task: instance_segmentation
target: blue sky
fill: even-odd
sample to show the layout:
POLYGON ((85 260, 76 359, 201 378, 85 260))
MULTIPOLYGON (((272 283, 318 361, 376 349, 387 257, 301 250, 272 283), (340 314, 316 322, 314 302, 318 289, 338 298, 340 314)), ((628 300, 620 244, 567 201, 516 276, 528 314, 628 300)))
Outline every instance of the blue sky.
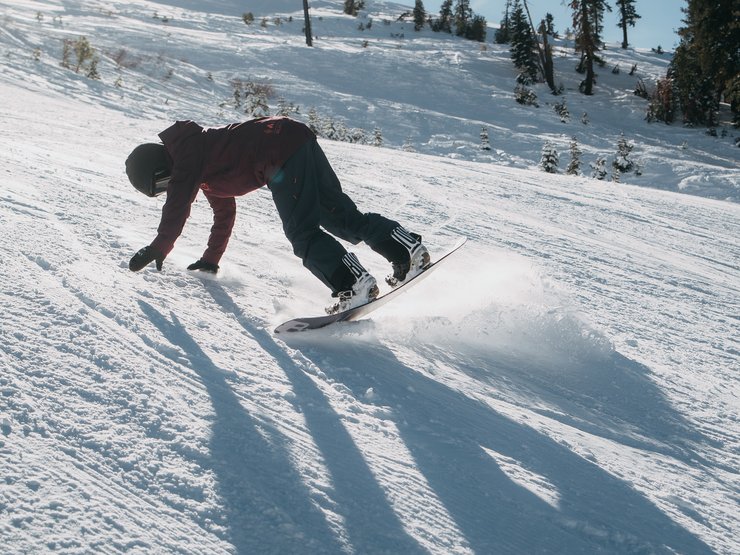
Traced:
MULTIPOLYGON (((642 16, 634 28, 628 28, 628 37, 631 46, 642 48, 653 48, 659 45, 668 50, 672 50, 678 43, 677 29, 682 26, 682 8, 687 6, 686 0, 636 0, 635 5, 638 14, 642 16)), ((563 0, 527 0, 533 20, 539 21, 549 12, 554 16, 555 28, 561 32, 572 26, 570 9, 565 7, 563 0)), ((472 0, 474 13, 484 15, 490 24, 497 24, 502 19, 506 0, 472 0)), ((621 29, 617 27, 618 17, 614 6, 615 2, 612 0, 608 2, 613 8, 612 13, 606 13, 604 29, 604 38, 607 43, 616 42, 621 43, 622 38, 621 29)), ((425 9, 432 14, 437 14, 442 0, 424 0, 425 9)))

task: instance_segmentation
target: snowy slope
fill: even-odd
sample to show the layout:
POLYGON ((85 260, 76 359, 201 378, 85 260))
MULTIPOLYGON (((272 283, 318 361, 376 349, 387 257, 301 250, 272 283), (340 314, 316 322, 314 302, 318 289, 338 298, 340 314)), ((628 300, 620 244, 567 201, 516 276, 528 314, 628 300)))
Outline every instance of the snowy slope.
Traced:
MULTIPOLYGON (((651 89, 656 79, 664 75, 670 56, 610 46, 602 53, 608 65, 600 69, 596 96, 585 97, 576 91, 582 76, 572 70, 578 61, 567 41, 556 42, 556 79, 566 93, 554 98, 543 84, 535 86, 540 108, 521 106, 514 101, 515 73, 507 46, 465 41, 443 33, 414 32, 412 23, 396 21, 408 7, 389 2, 367 0, 368 9, 358 18, 342 15, 339 0, 312 1, 312 28, 317 38, 314 49, 305 48, 300 1, 200 2, 185 0, 116 2, 15 0, 0 7, 4 23, 0 30, 4 74, 22 80, 156 120, 197 119, 214 126, 244 119, 243 108, 234 107, 234 80, 270 86, 275 93, 270 101, 274 110, 280 98, 299 106, 304 120, 311 109, 350 128, 381 129, 386 146, 411 148, 417 152, 521 168, 536 168, 546 141, 552 142, 561 154, 561 172, 568 165, 568 145, 574 136, 583 150, 584 173, 600 156, 613 161, 620 134, 636 146, 631 156, 642 168, 643 175, 622 174, 622 182, 734 201, 740 200, 740 166, 735 129, 725 126, 718 137, 708 137, 704 130, 645 123, 646 102, 632 94, 640 78, 651 89), (93 82, 60 67, 63 39, 74 40, 85 35, 98 53, 101 81, 93 82), (572 117, 564 124, 552 106, 564 101, 572 117), (493 151, 481 151, 480 131, 486 127, 493 151), (255 22, 248 27, 241 19, 246 10, 254 14, 255 22), (636 74, 628 75, 635 63, 636 74)), ((556 22, 558 28, 571 27, 564 22, 556 22)))
MULTIPOLYGON (((287 317, 319 311, 327 294, 291 254, 268 194, 260 190, 240 200, 236 230, 217 279, 190 274, 185 269, 203 250, 211 215, 206 203, 199 202, 163 271, 128 272, 127 259, 153 237, 162 201, 143 198, 127 184, 121 163, 134 144, 150 139, 176 116, 216 123, 227 89, 209 91, 201 68, 231 72, 217 67, 219 48, 236 44, 233 35, 217 45, 211 25, 242 12, 183 0, 172 14, 189 33, 189 46, 171 37, 172 52, 183 49, 174 73, 197 84, 174 96, 153 66, 124 74, 139 86, 116 92, 109 77, 95 83, 58 67, 58 60, 19 61, 30 45, 58 39, 37 30, 36 11, 64 13, 62 32, 115 20, 93 40, 121 44, 154 34, 163 25, 147 14, 167 12, 161 3, 98 4, 13 2, 2 31, 5 61, 0 78, 2 189, 0 193, 0 280, 3 310, 0 323, 0 551, 4 553, 734 553, 739 552, 738 451, 740 447, 737 327, 740 310, 740 208, 738 204, 651 189, 529 171, 502 153, 502 164, 453 158, 441 146, 437 156, 324 141, 323 145, 348 191, 364 209, 384 211, 422 233, 433 253, 465 233, 471 241, 448 266, 370 319, 285 341, 269 331, 287 317)), ((726 193, 721 177, 733 171, 720 141, 668 127, 694 141, 680 156, 726 193)), ((253 29, 251 55, 277 67, 287 49, 299 49, 299 32, 277 35, 253 29)), ((322 89, 299 88, 339 111, 344 92, 326 93, 342 81, 328 72, 322 89)), ((352 41, 337 37, 316 51, 345 61, 352 41)), ((429 126, 456 137, 452 117, 425 110, 429 126)), ((378 276, 388 269, 368 248, 355 250, 378 276)), ((386 133, 404 139, 403 119, 386 133)), ((321 6, 330 25, 330 1, 321 6)), ((454 40, 438 48, 465 48, 454 40)), ((386 92, 406 97, 388 83, 386 92)))

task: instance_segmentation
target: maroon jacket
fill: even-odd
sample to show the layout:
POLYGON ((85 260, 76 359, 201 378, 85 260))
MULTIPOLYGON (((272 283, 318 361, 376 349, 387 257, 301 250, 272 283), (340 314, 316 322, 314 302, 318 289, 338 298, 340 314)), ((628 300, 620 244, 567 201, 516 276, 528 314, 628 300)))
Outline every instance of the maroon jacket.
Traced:
POLYGON ((315 138, 314 133, 302 123, 283 117, 268 117, 212 129, 205 129, 191 121, 178 121, 159 135, 170 157, 172 172, 157 236, 151 245, 166 256, 172 249, 183 228, 199 190, 203 192, 215 214, 207 248, 202 257, 204 261, 217 264, 225 250, 233 228, 236 212, 235 197, 243 195, 267 184, 284 163, 305 143, 315 138))

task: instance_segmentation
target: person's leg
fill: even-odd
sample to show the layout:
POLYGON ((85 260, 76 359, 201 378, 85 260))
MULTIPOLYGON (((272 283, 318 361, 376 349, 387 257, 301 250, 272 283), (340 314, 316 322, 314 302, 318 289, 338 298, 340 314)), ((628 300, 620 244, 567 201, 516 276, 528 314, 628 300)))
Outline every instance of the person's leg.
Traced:
POLYGON ((314 150, 321 208, 321 225, 332 234, 354 244, 364 241, 372 249, 384 257, 392 264, 393 274, 385 279, 391 286, 396 286, 406 279, 419 273, 430 264, 430 258, 427 250, 422 244, 420 235, 407 231, 399 223, 379 214, 360 212, 351 198, 342 191, 340 182, 319 145, 315 144, 314 150))
POLYGON ((372 248, 390 237, 392 230, 399 227, 398 223, 376 213, 361 213, 352 199, 342 190, 340 182, 319 144, 315 143, 313 147, 313 152, 318 182, 321 211, 321 226, 330 233, 353 244, 364 242, 372 248))
POLYGON ((321 219, 321 211, 319 189, 311 141, 305 145, 286 162, 281 169, 270 181, 268 185, 283 226, 284 233, 292 245, 294 253, 302 260, 305 267, 331 289, 333 293, 351 288, 354 278, 351 272, 341 262, 347 251, 335 238, 320 229, 321 219))

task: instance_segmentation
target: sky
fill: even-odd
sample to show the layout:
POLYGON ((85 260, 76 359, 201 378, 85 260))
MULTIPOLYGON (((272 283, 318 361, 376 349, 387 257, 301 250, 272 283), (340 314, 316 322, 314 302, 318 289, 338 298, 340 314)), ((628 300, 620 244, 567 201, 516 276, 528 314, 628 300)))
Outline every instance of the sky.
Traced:
MULTIPOLYGON (((677 29, 682 26, 683 15, 680 9, 687 5, 686 0, 660 0, 660 2, 650 1, 636 1, 635 6, 638 14, 642 16, 637 22, 635 27, 628 28, 628 37, 631 46, 642 48, 653 48, 659 45, 666 50, 672 50, 678 43, 677 29)), ((570 9, 566 8, 562 0, 529 0, 528 3, 533 19, 540 20, 549 12, 554 16, 555 28, 561 32, 572 26, 570 9)), ((498 24, 503 16, 506 0, 472 0, 473 12, 485 16, 489 24, 498 24)), ((617 27, 618 18, 614 0, 610 0, 613 11, 605 15, 604 38, 607 43, 616 42, 622 43, 622 30, 617 27)), ((431 13, 438 13, 442 0, 424 0, 425 10, 431 13)))

